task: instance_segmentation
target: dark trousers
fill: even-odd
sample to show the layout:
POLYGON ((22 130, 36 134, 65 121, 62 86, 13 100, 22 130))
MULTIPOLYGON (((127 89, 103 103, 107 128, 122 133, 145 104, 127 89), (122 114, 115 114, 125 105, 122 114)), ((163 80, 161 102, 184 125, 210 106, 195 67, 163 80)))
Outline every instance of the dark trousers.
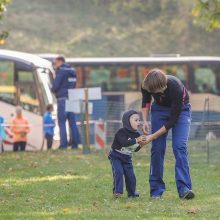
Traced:
POLYGON ((123 193, 123 175, 125 178, 126 189, 128 193, 128 196, 132 196, 135 195, 136 189, 136 179, 133 168, 131 156, 127 155, 124 155, 116 151, 112 151, 109 153, 109 157, 108 157, 110 161, 112 166, 113 180, 113 193, 123 193))
MULTIPOLYGON (((177 189, 178 193, 180 194, 192 189, 192 185, 190 176, 188 154, 187 149, 187 145, 190 128, 191 121, 191 117, 190 104, 183 106, 182 111, 180 115, 178 120, 175 125, 172 129, 172 145, 173 151, 175 158, 175 177, 177 189)), ((166 140, 167 134, 164 134, 152 142, 151 154, 150 177, 150 190, 151 196, 155 196, 162 195, 165 190, 165 184, 163 180, 164 163, 164 159, 166 148, 166 140)), ((170 116, 170 108, 157 105, 158 104, 153 104, 151 108, 151 114, 152 134, 158 130, 166 123, 170 116)))
POLYGON ((18 142, 14 142, 13 147, 13 151, 20 151, 18 150, 22 151, 25 151, 26 146, 26 142, 22 141, 18 142))
POLYGON ((68 144, 66 126, 66 120, 68 120, 70 129, 70 135, 71 137, 70 144, 72 147, 73 148, 77 148, 80 140, 80 138, 77 126, 76 124, 75 115, 73 112, 66 112, 65 109, 65 104, 66 100, 64 99, 56 101, 58 102, 57 103, 58 121, 60 132, 60 148, 67 148, 68 144))
POLYGON ((53 135, 49 134, 45 134, 45 138, 47 142, 47 149, 51 149, 52 148, 53 140, 53 135))

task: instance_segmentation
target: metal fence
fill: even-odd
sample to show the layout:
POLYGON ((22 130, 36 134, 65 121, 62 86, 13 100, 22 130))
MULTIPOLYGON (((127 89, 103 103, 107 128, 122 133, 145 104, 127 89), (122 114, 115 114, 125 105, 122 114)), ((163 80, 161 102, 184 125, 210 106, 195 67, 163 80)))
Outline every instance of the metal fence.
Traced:
MULTIPOLYGON (((220 98, 217 96, 205 97, 192 99, 192 121, 189 139, 188 149, 191 162, 216 163, 220 162, 220 98)), ((116 132, 122 125, 121 119, 124 112, 130 109, 133 109, 140 112, 141 100, 137 100, 126 105, 124 104, 123 100, 117 100, 104 98, 98 101, 93 101, 93 113, 89 117, 89 134, 89 139, 91 148, 98 144, 102 147, 104 141, 104 148, 108 150, 110 147, 116 132)), ((84 114, 78 114, 76 117, 78 126, 81 136, 82 144, 88 147, 88 143, 85 142, 86 138, 86 134, 85 129, 86 125, 84 121, 84 114)), ((167 156, 172 158, 172 149, 171 144, 172 132, 169 130, 167 148, 167 156)), ((58 143, 53 147, 58 147, 58 143)))
MULTIPOLYGON (((215 99, 207 97, 201 103, 201 100, 195 101, 193 103, 196 107, 192 106, 192 121, 191 128, 189 136, 189 141, 188 148, 190 160, 192 163, 197 162, 210 163, 214 163, 219 162, 220 154, 220 101, 218 104, 215 99)), ((127 106, 120 102, 110 101, 97 101, 94 105, 94 110, 92 115, 90 115, 90 141, 92 148, 95 143, 96 134, 95 131, 95 123, 98 121, 102 121, 105 125, 106 140, 105 147, 110 148, 112 142, 114 137, 115 132, 122 126, 121 119, 124 112, 130 109, 136 110, 140 112, 141 100, 136 100, 135 102, 129 103, 127 106)), ((167 157, 172 155, 172 149, 171 145, 172 133, 170 130, 168 136, 167 153, 167 157)), ((82 138, 83 140, 85 138, 81 132, 82 138)), ((81 131, 83 126, 80 126, 81 131)))

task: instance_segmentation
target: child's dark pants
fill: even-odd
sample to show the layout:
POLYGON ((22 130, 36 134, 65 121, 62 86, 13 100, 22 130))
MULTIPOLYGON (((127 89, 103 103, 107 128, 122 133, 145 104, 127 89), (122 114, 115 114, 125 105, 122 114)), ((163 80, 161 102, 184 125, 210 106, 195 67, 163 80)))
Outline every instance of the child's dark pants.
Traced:
POLYGON ((52 148, 53 140, 53 135, 49 134, 45 134, 45 138, 47 141, 47 149, 51 149, 52 148))
POLYGON ((132 196, 135 195, 136 189, 136 179, 133 168, 131 156, 127 155, 125 155, 116 151, 112 150, 109 154, 109 157, 108 157, 110 161, 112 166, 113 180, 113 193, 123 193, 123 176, 125 176, 125 179, 126 189, 128 193, 128 196, 132 196))
POLYGON ((13 151, 19 151, 20 148, 20 151, 25 151, 26 146, 26 142, 22 141, 18 141, 20 142, 14 142, 13 147, 13 151))

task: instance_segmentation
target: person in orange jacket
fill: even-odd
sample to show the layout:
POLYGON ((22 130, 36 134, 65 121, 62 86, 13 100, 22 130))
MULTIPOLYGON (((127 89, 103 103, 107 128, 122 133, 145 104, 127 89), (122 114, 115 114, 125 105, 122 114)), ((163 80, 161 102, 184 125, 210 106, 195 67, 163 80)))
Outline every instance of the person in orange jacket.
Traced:
POLYGON ((13 135, 13 151, 18 151, 20 148, 20 151, 25 151, 26 146, 27 142, 27 135, 30 131, 30 129, 29 124, 27 119, 23 117, 22 112, 22 108, 19 106, 17 106, 16 109, 16 116, 12 119, 11 124, 11 131, 13 135))

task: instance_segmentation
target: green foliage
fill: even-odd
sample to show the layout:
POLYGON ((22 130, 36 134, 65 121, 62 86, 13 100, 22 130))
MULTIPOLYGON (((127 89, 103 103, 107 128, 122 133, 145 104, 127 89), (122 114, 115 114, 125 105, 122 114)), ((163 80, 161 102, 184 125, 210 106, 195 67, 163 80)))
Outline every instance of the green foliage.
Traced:
POLYGON ((196 4, 192 12, 192 14, 196 17, 195 22, 201 25, 207 29, 208 30, 219 29, 220 27, 220 0, 196 0, 196 4))
POLYGON ((139 56, 148 56, 152 54, 171 54, 192 55, 219 55, 220 48, 219 47, 220 31, 216 30, 211 33, 208 32, 201 27, 193 23, 194 18, 191 13, 193 6, 193 1, 189 0, 110 0, 65 0, 53 2, 55 0, 40 0, 36 1, 24 0, 18 0, 12 2, 8 8, 7 15, 4 20, 4 28, 10 30, 10 35, 7 40, 5 48, 35 53, 61 53, 73 57, 105 57, 120 56, 124 57, 139 56))
MULTIPOLYGON (((6 11, 6 7, 10 2, 10 0, 0 0, 0 20, 2 20, 5 12, 6 11)), ((0 32, 0 44, 4 44, 4 40, 8 37, 8 31, 4 31, 6 30, 0 32)))
POLYGON ((2 19, 3 15, 6 10, 6 6, 9 4, 10 0, 0 0, 0 19, 2 19))

